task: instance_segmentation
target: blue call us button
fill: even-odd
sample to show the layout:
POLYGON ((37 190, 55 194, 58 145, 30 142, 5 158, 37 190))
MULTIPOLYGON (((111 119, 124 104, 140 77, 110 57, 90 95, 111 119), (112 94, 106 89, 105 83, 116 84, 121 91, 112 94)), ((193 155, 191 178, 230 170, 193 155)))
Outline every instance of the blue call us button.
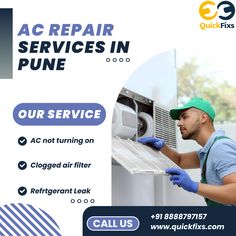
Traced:
POLYGON ((140 224, 139 219, 133 216, 91 216, 87 221, 87 228, 92 231, 134 231, 138 229, 140 224))

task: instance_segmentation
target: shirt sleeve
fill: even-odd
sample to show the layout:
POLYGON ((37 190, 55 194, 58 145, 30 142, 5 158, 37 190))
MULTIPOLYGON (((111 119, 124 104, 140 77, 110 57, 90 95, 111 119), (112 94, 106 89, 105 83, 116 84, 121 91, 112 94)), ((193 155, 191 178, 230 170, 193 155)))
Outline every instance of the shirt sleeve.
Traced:
POLYGON ((225 139, 221 139, 223 140, 218 140, 213 146, 211 152, 213 163, 213 165, 217 175, 222 179, 226 176, 233 173, 236 173, 236 144, 233 140, 225 139))

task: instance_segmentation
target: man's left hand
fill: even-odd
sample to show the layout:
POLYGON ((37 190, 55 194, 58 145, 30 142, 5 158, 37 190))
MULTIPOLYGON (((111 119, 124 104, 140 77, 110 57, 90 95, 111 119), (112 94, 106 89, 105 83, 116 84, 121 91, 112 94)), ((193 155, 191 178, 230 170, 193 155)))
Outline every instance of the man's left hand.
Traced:
POLYGON ((164 171, 169 174, 171 175, 170 180, 174 185, 176 184, 181 187, 187 191, 195 193, 199 192, 198 191, 198 183, 191 180, 191 179, 187 173, 183 170, 179 168, 168 168, 164 171))

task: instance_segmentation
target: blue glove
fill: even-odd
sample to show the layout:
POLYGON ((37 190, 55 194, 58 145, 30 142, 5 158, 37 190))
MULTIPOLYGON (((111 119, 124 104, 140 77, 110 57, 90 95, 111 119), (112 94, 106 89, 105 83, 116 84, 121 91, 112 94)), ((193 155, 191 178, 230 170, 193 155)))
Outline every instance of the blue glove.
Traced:
POLYGON ((198 183, 191 180, 191 179, 187 173, 183 170, 178 168, 168 168, 164 171, 169 174, 171 175, 170 180, 174 185, 176 184, 186 190, 190 192, 197 193, 198 191, 198 183))
POLYGON ((154 137, 142 137, 144 138, 139 138, 138 141, 139 142, 143 144, 148 144, 154 147, 158 150, 162 149, 164 147, 165 143, 163 139, 156 138, 154 137))

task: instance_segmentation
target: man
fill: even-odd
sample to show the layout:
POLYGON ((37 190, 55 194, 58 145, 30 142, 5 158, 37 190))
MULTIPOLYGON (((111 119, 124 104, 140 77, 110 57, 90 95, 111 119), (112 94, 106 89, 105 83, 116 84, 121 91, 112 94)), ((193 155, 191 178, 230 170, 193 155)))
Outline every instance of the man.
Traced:
POLYGON ((203 147, 200 150, 187 153, 179 153, 167 146, 162 139, 151 137, 140 138, 138 141, 144 144, 148 144, 159 150, 182 168, 186 169, 193 168, 201 168, 201 183, 192 181, 188 174, 183 170, 179 168, 167 168, 165 172, 171 175, 170 180, 175 184, 190 192, 197 193, 205 198, 207 205, 236 205, 236 143, 224 135, 224 131, 220 130, 216 131, 213 125, 213 121, 215 117, 215 112, 210 103, 202 98, 193 98, 188 103, 181 107, 170 110, 171 119, 178 120, 178 125, 183 139, 186 140, 190 139, 194 140, 203 147))

